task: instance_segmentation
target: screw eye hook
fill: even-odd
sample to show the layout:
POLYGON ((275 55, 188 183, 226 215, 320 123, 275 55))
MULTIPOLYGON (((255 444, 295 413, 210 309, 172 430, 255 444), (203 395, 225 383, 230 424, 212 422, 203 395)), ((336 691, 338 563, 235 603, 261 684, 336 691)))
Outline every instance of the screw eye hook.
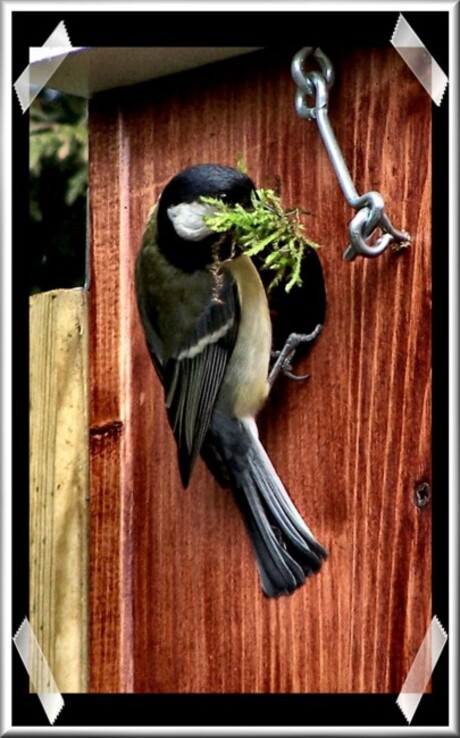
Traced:
POLYGON ((295 106, 297 114, 302 118, 316 120, 326 149, 348 204, 358 211, 351 221, 348 229, 350 242, 343 254, 344 260, 351 261, 359 255, 369 258, 373 258, 381 254, 393 243, 400 248, 407 246, 411 239, 407 232, 396 230, 384 212, 384 201, 379 192, 371 191, 359 197, 328 118, 328 92, 334 82, 335 75, 333 65, 319 47, 304 47, 294 56, 291 66, 292 77, 297 87, 295 106), (319 65, 319 70, 306 71, 306 60, 312 56, 319 65), (378 226, 384 232, 372 245, 370 240, 378 226), (307 98, 315 96, 315 105, 309 105, 307 98))

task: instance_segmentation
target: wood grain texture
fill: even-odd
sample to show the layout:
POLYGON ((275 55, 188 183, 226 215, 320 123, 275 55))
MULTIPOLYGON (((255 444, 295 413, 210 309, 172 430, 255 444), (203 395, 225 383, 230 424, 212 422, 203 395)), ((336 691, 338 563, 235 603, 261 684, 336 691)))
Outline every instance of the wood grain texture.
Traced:
POLYGON ((130 244, 125 231, 128 192, 126 179, 129 171, 119 120, 109 121, 94 114, 90 143, 90 179, 92 186, 90 218, 91 222, 91 251, 90 320, 91 352, 90 461, 91 508, 90 531, 91 550, 90 563, 90 663, 100 664, 101 670, 91 669, 91 688, 95 691, 130 691, 132 687, 132 631, 131 510, 129 446, 130 364, 130 331, 128 321, 132 312, 129 262, 130 244))
POLYGON ((30 298, 30 560, 30 622, 61 692, 86 692, 88 688, 88 593, 87 589, 88 541, 88 359, 87 294, 81 289, 45 292, 30 298))
POLYGON ((345 202, 314 123, 298 120, 293 108, 294 87, 290 75, 291 54, 263 52, 143 86, 99 96, 90 105, 92 217, 92 416, 91 685, 92 691, 183 692, 398 692, 431 619, 431 509, 414 506, 414 490, 420 481, 431 483, 431 211, 431 104, 394 49, 333 51, 338 78, 331 94, 330 117, 358 191, 380 190, 393 223, 411 233, 414 243, 406 252, 348 264, 341 260, 352 212, 345 202), (308 208, 305 224, 310 238, 320 243, 328 295, 326 329, 300 370, 312 375, 303 385, 280 381, 260 419, 261 436, 280 475, 305 519, 331 554, 321 571, 292 596, 271 602, 263 596, 249 543, 231 494, 217 486, 200 460, 188 490, 181 489, 174 442, 166 420, 161 389, 150 364, 136 312, 132 282, 133 264, 148 211, 171 176, 189 164, 210 161, 233 165, 241 154, 257 185, 272 186, 275 176, 281 179, 283 202, 308 208))

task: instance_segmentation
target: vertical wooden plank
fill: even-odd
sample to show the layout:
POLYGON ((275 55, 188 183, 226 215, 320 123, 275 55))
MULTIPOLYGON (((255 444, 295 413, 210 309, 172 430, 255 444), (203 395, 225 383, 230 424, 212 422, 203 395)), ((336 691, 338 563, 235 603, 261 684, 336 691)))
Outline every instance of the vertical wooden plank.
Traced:
POLYGON ((405 253, 346 264, 341 258, 352 213, 345 203, 314 123, 298 120, 293 109, 294 86, 290 77, 290 54, 263 53, 99 98, 92 102, 93 250, 95 254, 92 309, 94 326, 93 389, 97 408, 101 391, 110 393, 115 412, 103 414, 105 424, 116 418, 122 424, 114 456, 107 455, 104 467, 94 456, 93 593, 93 688, 120 687, 126 667, 123 647, 132 655, 132 688, 141 692, 398 692, 431 618, 431 510, 413 505, 414 488, 421 481, 431 482, 431 377, 430 290, 431 104, 394 49, 333 51, 338 78, 331 94, 330 115, 358 191, 381 190, 392 222, 413 234, 413 245, 405 253), (280 475, 304 517, 331 554, 322 571, 291 597, 270 602, 261 593, 249 543, 230 493, 218 487, 200 461, 188 490, 181 490, 174 443, 165 416, 162 393, 146 351, 129 282, 147 213, 168 179, 185 166, 206 160, 233 165, 241 153, 257 184, 270 185, 280 177, 284 203, 309 209, 305 222, 310 238, 320 243, 328 293, 328 318, 323 334, 301 370, 312 375, 303 385, 280 382, 261 417, 261 435, 280 475), (128 635, 123 629, 120 577, 125 577, 132 614, 128 635))
POLYGON ((115 105, 99 122, 96 114, 91 118, 90 137, 91 224, 90 349, 90 375, 91 393, 90 416, 91 541, 92 554, 90 558, 90 664, 90 690, 97 692, 131 691, 132 687, 131 643, 132 639, 131 504, 127 410, 130 400, 128 369, 129 365, 129 333, 125 328, 131 286, 129 282, 126 260, 129 246, 123 229, 127 192, 123 174, 129 170, 129 161, 124 160, 118 112, 115 105))
POLYGON ((88 687, 87 668, 87 615, 88 595, 87 591, 88 461, 88 369, 87 294, 82 290, 56 290, 33 296, 30 300, 30 613, 30 622, 61 692, 86 692, 88 687))

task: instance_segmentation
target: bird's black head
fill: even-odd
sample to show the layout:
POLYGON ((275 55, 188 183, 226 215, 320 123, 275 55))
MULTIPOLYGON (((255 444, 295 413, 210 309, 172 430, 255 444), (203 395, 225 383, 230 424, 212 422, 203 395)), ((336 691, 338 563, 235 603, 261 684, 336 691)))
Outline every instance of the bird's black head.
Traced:
POLYGON ((230 204, 240 204, 244 207, 251 207, 251 193, 255 188, 253 182, 247 175, 236 169, 214 164, 202 164, 193 166, 184 170, 171 179, 164 189, 159 200, 157 219, 158 225, 158 246, 172 263, 188 271, 193 271, 198 268, 202 268, 212 261, 212 247, 221 236, 211 231, 202 218, 212 212, 211 206, 202 203, 200 198, 204 196, 218 198, 230 204))

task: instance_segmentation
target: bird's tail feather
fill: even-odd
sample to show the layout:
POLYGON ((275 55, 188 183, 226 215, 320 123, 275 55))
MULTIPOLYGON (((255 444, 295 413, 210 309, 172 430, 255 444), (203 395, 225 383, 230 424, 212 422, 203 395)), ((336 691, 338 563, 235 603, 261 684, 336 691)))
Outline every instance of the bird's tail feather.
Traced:
POLYGON ((309 573, 318 570, 327 553, 318 542, 300 515, 286 491, 258 437, 256 425, 253 420, 240 420, 220 415, 213 418, 210 431, 212 446, 224 463, 230 483, 250 536, 256 557, 263 590, 269 596, 273 597, 290 593, 302 584, 309 573))

